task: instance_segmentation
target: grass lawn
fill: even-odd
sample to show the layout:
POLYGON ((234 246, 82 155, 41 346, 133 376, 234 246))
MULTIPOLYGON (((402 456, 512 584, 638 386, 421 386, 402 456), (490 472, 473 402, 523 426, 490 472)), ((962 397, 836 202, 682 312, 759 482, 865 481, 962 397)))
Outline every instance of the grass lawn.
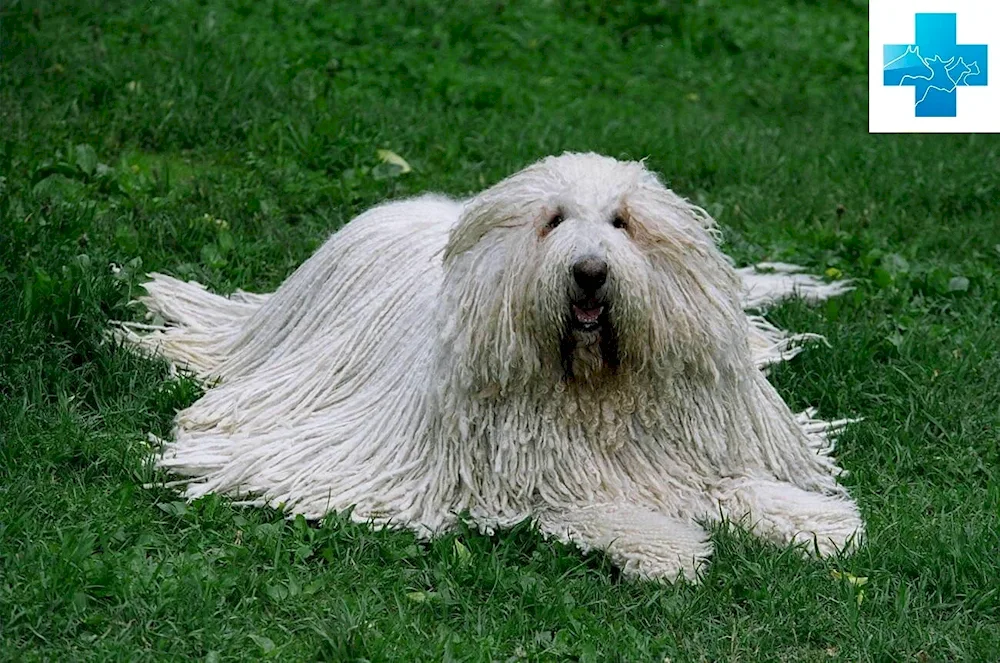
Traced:
POLYGON ((0 658, 7 660, 276 660, 889 661, 997 660, 1000 645, 1000 142, 993 136, 872 136, 867 133, 867 6, 860 1, 600 3, 594 0, 435 2, 431 1, 327 3, 311 0, 7 1, 0 4, 0 658), (785 328, 824 333, 830 340, 775 371, 772 379, 794 408, 817 404, 823 417, 865 417, 842 437, 838 454, 869 524, 868 544, 854 557, 813 562, 732 531, 716 530, 714 561, 699 586, 624 582, 598 554, 585 557, 522 528, 492 538, 464 531, 426 545, 403 533, 376 533, 333 516, 317 526, 270 511, 235 508, 215 497, 187 505, 169 490, 141 488, 156 477, 147 464, 146 433, 169 434, 173 412, 197 399, 199 386, 101 341, 108 318, 125 318, 145 272, 157 270, 201 281, 220 291, 271 289, 347 219, 381 200, 434 190, 460 195, 476 191, 542 156, 567 150, 593 150, 620 157, 643 158, 676 190, 706 207, 724 227, 726 250, 739 261, 784 260, 857 280, 856 292, 818 307, 791 302, 770 315, 785 328), (379 159, 378 149, 394 150, 414 168, 404 175, 379 159))

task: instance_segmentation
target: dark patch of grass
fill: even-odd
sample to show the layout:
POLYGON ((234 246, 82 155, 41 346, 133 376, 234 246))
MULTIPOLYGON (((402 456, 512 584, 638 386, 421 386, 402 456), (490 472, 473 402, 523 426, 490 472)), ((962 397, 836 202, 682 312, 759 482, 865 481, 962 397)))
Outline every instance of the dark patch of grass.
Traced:
POLYGON ((866 133, 865 4, 811 2, 591 3, 354 3, 215 1, 135 4, 12 0, 0 6, 0 601, 0 658, 21 660, 150 658, 388 660, 989 660, 1000 650, 998 435, 1000 430, 998 159, 1000 144, 993 136, 871 136, 866 133), (222 289, 271 289, 349 217, 378 201, 431 189, 459 195, 481 188, 543 155, 573 149, 644 158, 677 190, 707 208, 725 229, 727 250, 739 260, 787 259, 857 279, 856 292, 816 308, 793 302, 772 315, 783 326, 823 333, 831 340, 774 372, 778 388, 795 406, 818 404, 825 416, 864 416, 842 438, 839 453, 870 525, 870 542, 853 558, 815 563, 728 530, 715 531, 716 556, 700 587, 624 583, 601 556, 584 557, 522 528, 491 538, 464 531, 426 545, 403 533, 374 533, 339 516, 313 527, 269 511, 238 509, 215 497, 186 506, 167 490, 147 490, 146 433, 168 434, 173 412, 197 398, 198 386, 169 379, 163 366, 122 353, 102 340, 107 319, 125 317, 143 273, 157 268, 222 289), (415 169, 398 178, 379 166, 377 148, 398 151, 415 169), (870 579, 862 588, 832 576, 832 570, 870 579))

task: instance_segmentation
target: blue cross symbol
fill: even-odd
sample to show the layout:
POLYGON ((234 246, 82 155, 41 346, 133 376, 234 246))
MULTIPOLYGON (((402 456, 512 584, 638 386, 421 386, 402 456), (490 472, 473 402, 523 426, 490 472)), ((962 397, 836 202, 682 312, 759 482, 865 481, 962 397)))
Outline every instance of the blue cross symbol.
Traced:
POLYGON ((916 117, 957 117, 957 87, 987 85, 987 45, 957 45, 956 13, 917 13, 915 17, 916 43, 907 45, 884 45, 884 85, 900 86, 909 85, 914 87, 916 117))

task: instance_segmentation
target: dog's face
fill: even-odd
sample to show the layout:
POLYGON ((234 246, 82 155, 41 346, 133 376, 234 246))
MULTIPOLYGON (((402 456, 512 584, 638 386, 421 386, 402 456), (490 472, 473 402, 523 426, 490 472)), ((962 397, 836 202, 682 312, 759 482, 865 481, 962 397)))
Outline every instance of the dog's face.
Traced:
POLYGON ((738 303, 738 279, 715 245, 709 218, 668 190, 641 163, 620 161, 591 154, 569 154, 544 160, 516 174, 472 199, 453 231, 445 255, 446 295, 458 295, 456 327, 466 327, 468 359, 484 368, 481 379, 506 384, 553 370, 559 380, 598 382, 613 372, 672 373, 695 370, 717 374, 746 323, 738 303))

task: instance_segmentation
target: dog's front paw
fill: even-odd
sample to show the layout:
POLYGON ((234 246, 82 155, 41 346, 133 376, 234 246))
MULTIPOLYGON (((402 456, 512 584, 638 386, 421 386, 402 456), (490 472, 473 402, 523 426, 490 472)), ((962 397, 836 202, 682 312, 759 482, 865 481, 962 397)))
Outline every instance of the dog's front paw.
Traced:
POLYGON ((620 541, 608 548, 609 554, 626 576, 671 583, 681 580, 691 583, 699 583, 704 570, 707 566, 714 549, 706 532, 693 524, 690 540, 685 536, 680 539, 653 541, 652 537, 643 540, 633 539, 626 542, 620 541))
POLYGON ((856 504, 847 497, 832 496, 806 491, 791 484, 774 480, 740 479, 729 482, 720 488, 721 493, 719 501, 724 511, 733 522, 746 528, 757 535, 781 545, 802 544, 807 552, 828 556, 855 549, 861 544, 864 534, 864 523, 856 504))
POLYGON ((827 502, 822 510, 808 514, 806 519, 793 525, 802 529, 790 537, 789 541, 794 544, 805 544, 806 551, 825 557, 855 550, 861 545, 864 537, 864 524, 856 505, 848 500, 830 497, 823 497, 827 502))
POLYGON ((638 505, 627 503, 615 503, 572 510, 550 511, 539 515, 537 521, 542 531, 563 541, 573 543, 585 550, 596 549, 605 551, 626 576, 672 582, 682 578, 690 582, 698 582, 700 569, 707 563, 713 549, 707 532, 695 522, 666 516, 638 505))

